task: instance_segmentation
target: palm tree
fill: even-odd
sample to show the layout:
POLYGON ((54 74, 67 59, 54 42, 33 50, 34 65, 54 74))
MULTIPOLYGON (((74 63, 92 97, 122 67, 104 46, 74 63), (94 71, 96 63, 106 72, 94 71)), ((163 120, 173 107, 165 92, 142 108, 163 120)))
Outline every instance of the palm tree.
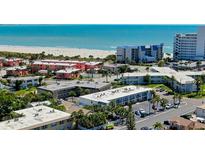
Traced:
POLYGON ((151 82, 151 77, 148 73, 145 77, 144 75, 144 81, 146 84, 150 84, 151 82))
POLYGON ((200 65, 203 63, 201 61, 197 61, 196 65, 197 65, 198 70, 200 70, 200 65))
POLYGON ((21 86, 23 82, 22 80, 16 80, 15 83, 15 89, 16 91, 21 89, 21 86))
POLYGON ((72 129, 78 129, 79 122, 84 115, 83 111, 81 110, 77 111, 79 112, 74 111, 71 115, 72 127, 72 129))
POLYGON ((106 77, 106 82, 108 82, 108 77, 111 77, 111 75, 110 71, 106 70, 103 70, 102 73, 102 77, 106 77))
POLYGON ((146 71, 149 72, 150 67, 148 67, 150 66, 146 67, 146 71))
POLYGON ((39 77, 38 81, 39 79, 39 85, 41 86, 42 85, 43 77, 39 77))
POLYGON ((163 98, 161 99, 160 100, 160 106, 164 107, 162 108, 165 109, 167 104, 168 104, 169 101, 167 99, 163 98))
POLYGON ((155 129, 159 130, 164 129, 163 124, 159 122, 157 122, 153 125, 154 129, 155 129))
POLYGON ((68 94, 69 97, 72 97, 72 102, 74 102, 74 97, 77 95, 75 91, 70 91, 68 94))
POLYGON ((178 94, 174 93, 173 98, 173 103, 175 104, 176 103, 177 95, 178 94))
POLYGON ((127 119, 127 129, 130 130, 134 130, 135 128, 135 116, 132 110, 132 104, 129 104, 128 112, 127 119))
POLYGON ((198 75, 195 81, 195 83, 197 87, 196 91, 197 89, 197 93, 198 95, 201 88, 202 82, 201 76, 200 78, 198 75))
POLYGON ((175 79, 175 78, 172 74, 171 79, 171 86, 174 90, 175 91, 174 85, 175 79))
POLYGON ((181 102, 183 98, 184 97, 180 94, 178 94, 178 100, 180 105, 181 103, 181 102))
POLYGON ((158 107, 158 105, 160 101, 160 96, 156 94, 153 96, 153 97, 152 101, 151 101, 153 105, 152 108, 156 111, 158 107))

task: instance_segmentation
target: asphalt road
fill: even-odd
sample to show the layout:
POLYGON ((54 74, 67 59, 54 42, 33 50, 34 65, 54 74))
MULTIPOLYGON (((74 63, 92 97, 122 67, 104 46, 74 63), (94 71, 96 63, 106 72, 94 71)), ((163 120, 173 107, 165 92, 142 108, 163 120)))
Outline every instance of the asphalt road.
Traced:
MULTIPOLYGON (((189 113, 194 112, 196 108, 196 106, 198 106, 202 104, 202 99, 191 99, 185 98, 187 99, 183 99, 183 101, 181 105, 176 109, 174 108, 166 110, 162 112, 158 112, 155 114, 153 114, 144 118, 140 118, 136 116, 136 122, 135 120, 136 125, 136 129, 139 129, 146 126, 148 127, 152 127, 156 122, 161 122, 162 124, 165 120, 169 120, 174 117, 182 115, 189 113)), ((147 112, 149 107, 148 104, 148 102, 144 102, 142 103, 141 103, 133 105, 133 110, 137 110, 140 108, 144 108, 147 112)), ((114 129, 117 129, 122 130, 126 129, 126 126, 119 126, 114 129)))

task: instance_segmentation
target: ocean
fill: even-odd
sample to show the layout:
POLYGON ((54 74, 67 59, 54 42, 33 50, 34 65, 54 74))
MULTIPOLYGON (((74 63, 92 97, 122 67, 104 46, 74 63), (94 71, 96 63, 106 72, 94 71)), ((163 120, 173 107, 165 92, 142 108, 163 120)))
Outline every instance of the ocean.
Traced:
POLYGON ((176 33, 193 33, 197 32, 197 25, 0 25, 0 45, 28 46, 53 47, 79 48, 93 49, 106 50, 115 50, 117 46, 124 45, 140 45, 157 44, 164 43, 164 51, 171 53, 173 48, 173 38, 176 33))

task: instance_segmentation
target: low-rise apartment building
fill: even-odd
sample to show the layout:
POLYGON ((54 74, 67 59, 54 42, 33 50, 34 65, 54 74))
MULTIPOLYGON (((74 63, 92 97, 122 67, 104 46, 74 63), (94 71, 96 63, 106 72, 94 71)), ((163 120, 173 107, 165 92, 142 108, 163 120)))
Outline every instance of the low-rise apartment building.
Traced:
POLYGON ((142 101, 149 100, 152 98, 151 88, 147 88, 132 86, 127 86, 119 88, 104 91, 100 92, 94 93, 87 95, 80 96, 80 104, 83 105, 95 105, 93 104, 107 105, 111 102, 114 101, 119 104, 123 104, 122 105, 126 104, 130 102, 138 102, 142 101))
POLYGON ((71 126, 70 118, 71 114, 60 111, 46 106, 40 105, 41 106, 37 106, 20 110, 14 112, 23 116, 21 116, 21 117, 5 121, 1 122, 0 123, 0 130, 60 130, 69 129, 71 126))
POLYGON ((3 64, 3 66, 7 67, 11 67, 18 66, 23 62, 23 59, 18 58, 14 58, 6 59, 8 58, 5 58, 1 59, 1 60, 3 64))
POLYGON ((155 62, 162 59, 163 57, 163 44, 159 44, 161 45, 157 45, 141 46, 121 46, 117 47, 117 52, 116 54, 118 63, 119 62, 130 63, 134 62, 132 63, 150 62, 155 62))
POLYGON ((70 68, 80 69, 81 71, 85 71, 91 69, 98 69, 102 67, 102 63, 100 62, 93 62, 79 61, 63 60, 43 60, 39 61, 36 61, 33 63, 31 65, 32 72, 38 72, 40 70, 47 70, 56 71, 65 69, 70 68))
POLYGON ((30 86, 38 86, 39 84, 39 78, 44 78, 41 76, 29 76, 25 77, 10 77, 6 79, 8 80, 11 87, 15 87, 16 86, 16 82, 19 81, 21 81, 22 82, 20 86, 21 89, 24 89, 29 87, 30 86))
POLYGON ((146 73, 139 72, 129 73, 125 73, 121 79, 122 82, 126 84, 133 84, 135 85, 146 84, 149 82, 146 80, 149 80, 150 83, 156 83, 154 84, 161 83, 165 83, 171 86, 173 90, 178 92, 187 93, 193 92, 197 90, 197 87, 195 82, 195 78, 198 76, 204 75, 205 73, 205 71, 196 71, 198 72, 190 71, 176 71, 168 67, 151 67, 151 71, 146 73), (146 79, 146 78, 150 78, 148 79, 146 79))
POLYGON ((56 71, 56 78, 59 79, 72 79, 79 78, 80 74, 80 69, 70 68, 68 69, 56 71))
POLYGON ((26 66, 18 66, 16 67, 10 67, 6 69, 6 75, 9 76, 27 76, 29 73, 29 71, 26 66))
POLYGON ((110 83, 99 82, 87 81, 78 81, 74 80, 72 81, 66 82, 64 81, 60 82, 60 81, 55 84, 53 84, 45 86, 38 87, 38 91, 39 93, 44 92, 48 92, 52 93, 52 95, 56 98, 60 99, 64 99, 68 97, 70 91, 77 89, 75 88, 89 89, 90 93, 97 92, 105 90, 110 89, 111 85, 110 83))
POLYGON ((129 65, 125 64, 119 64, 115 63, 117 64, 104 64, 103 67, 104 70, 107 70, 113 73, 119 73, 119 71, 120 67, 127 66, 129 65))

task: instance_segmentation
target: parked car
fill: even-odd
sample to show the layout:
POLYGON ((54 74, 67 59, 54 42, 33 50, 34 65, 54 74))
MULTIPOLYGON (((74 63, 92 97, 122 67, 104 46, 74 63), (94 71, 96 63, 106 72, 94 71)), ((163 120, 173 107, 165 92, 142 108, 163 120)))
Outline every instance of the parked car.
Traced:
POLYGON ((205 123, 205 119, 200 117, 197 117, 197 121, 201 123, 205 123))
POLYGON ((144 117, 148 115, 145 110, 141 108, 140 110, 139 108, 139 112, 142 118, 143 117, 144 117))
POLYGON ((139 128, 142 130, 149 130, 149 127, 145 126, 146 127, 139 128))
POLYGON ((173 108, 173 105, 170 103, 166 105, 166 109, 169 109, 173 108))
POLYGON ((161 111, 165 111, 165 108, 164 107, 160 107, 159 106, 158 111, 163 112, 161 111))
POLYGON ((170 125, 170 121, 166 120, 165 122, 164 120, 164 125, 170 125))
POLYGON ((176 108, 179 108, 179 105, 176 104, 172 107, 176 108))
POLYGON ((140 112, 139 111, 135 111, 135 113, 137 116, 141 116, 140 112))

